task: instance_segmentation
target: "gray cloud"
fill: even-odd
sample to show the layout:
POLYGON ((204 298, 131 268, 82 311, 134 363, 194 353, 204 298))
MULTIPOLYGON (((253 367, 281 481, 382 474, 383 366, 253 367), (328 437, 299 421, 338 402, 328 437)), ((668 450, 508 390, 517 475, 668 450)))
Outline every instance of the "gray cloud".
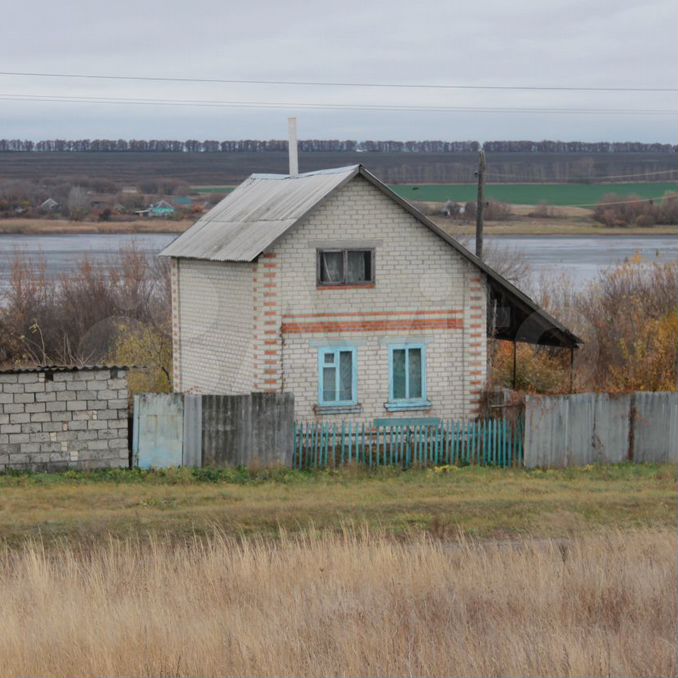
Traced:
MULTIPOLYGON (((525 0, 516 4, 498 0, 432 2, 347 0, 342 3, 195 0, 190 3, 131 0, 51 3, 41 0, 6 8, 0 55, 1 70, 122 74, 217 78, 429 83, 676 87, 678 64, 675 31, 678 9, 674 0, 525 0)), ((449 139, 534 138, 634 140, 676 142, 675 116, 549 115, 530 113, 481 113, 362 111, 256 110, 3 101, 3 136, 46 138, 54 136, 260 138, 285 136, 287 114, 298 114, 301 137, 393 138, 402 139, 442 138, 449 139)), ((676 109, 676 94, 452 91, 92 81, 0 77, 0 93, 62 96, 343 103, 376 105, 676 109)))

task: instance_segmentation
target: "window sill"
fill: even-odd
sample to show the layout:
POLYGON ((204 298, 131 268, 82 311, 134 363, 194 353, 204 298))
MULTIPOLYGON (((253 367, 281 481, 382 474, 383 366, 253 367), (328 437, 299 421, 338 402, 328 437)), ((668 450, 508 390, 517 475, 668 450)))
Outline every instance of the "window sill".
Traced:
POLYGON ((414 410, 426 410, 431 409, 432 405, 431 401, 425 400, 426 401, 403 402, 388 402, 384 404, 385 409, 391 412, 407 411, 414 410))
POLYGON ((360 414, 362 411, 362 404, 358 403, 357 404, 343 405, 314 405, 313 408, 315 414, 360 414))
POLYGON ((336 290, 359 289, 371 289, 375 288, 375 283, 356 283, 354 284, 318 285, 317 290, 336 290))

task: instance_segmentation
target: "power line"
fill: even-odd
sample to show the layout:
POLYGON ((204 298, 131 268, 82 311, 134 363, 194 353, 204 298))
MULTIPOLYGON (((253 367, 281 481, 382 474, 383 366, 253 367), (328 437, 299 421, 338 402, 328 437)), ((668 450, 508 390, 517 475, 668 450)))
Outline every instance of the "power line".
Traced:
POLYGON ((70 96, 0 93, 0 99, 8 101, 21 101, 62 103, 171 106, 267 109, 286 109, 382 111, 471 113, 508 113, 626 115, 675 115, 674 109, 643 109, 528 107, 427 106, 364 104, 344 104, 301 102, 241 101, 133 98, 70 96))
POLYGON ((543 91, 596 92, 678 92, 678 88, 668 87, 621 87, 514 85, 475 85, 461 84, 358 82, 332 81, 274 80, 205 78, 187 77, 144 76, 68 73, 19 72, 0 72, 0 76, 80 79, 171 82, 188 83, 233 84, 287 86, 377 88, 471 90, 543 91))

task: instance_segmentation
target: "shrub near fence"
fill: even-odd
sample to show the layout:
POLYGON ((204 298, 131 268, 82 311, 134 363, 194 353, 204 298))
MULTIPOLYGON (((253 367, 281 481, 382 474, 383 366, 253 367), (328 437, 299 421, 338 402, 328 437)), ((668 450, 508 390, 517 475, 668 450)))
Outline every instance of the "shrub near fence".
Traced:
POLYGON ((359 422, 343 422, 339 424, 295 423, 293 467, 300 469, 335 467, 350 464, 358 464, 371 467, 389 465, 401 467, 472 464, 505 467, 523 464, 523 424, 520 418, 514 422, 504 419, 490 419, 474 421, 447 421, 435 423, 398 423, 392 420, 387 423, 359 422))

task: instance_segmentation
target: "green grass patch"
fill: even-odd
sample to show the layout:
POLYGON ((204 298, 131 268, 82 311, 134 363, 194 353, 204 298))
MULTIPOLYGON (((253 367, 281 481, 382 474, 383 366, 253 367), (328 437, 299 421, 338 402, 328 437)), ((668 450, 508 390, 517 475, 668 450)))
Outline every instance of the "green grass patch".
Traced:
MULTIPOLYGON (((676 182, 658 182, 654 183, 579 184, 572 183, 558 184, 490 184, 486 186, 486 195, 488 199, 511 204, 537 205, 543 203, 558 206, 595 205, 606 195, 613 193, 625 198, 631 196, 638 196, 645 199, 659 199, 669 192, 676 192, 677 188, 676 182)), ((397 194, 411 201, 442 202, 449 200, 464 202, 476 200, 477 188, 475 184, 432 184, 412 185, 400 184, 391 186, 397 194)))
POLYGON ((53 474, 15 473, 0 475, 0 539, 11 544, 34 538, 92 543, 109 536, 146 538, 150 534, 179 541, 216 530, 232 535, 274 538, 281 528, 293 532, 311 527, 335 531, 348 524, 364 524, 400 537, 421 531, 452 539, 461 531, 481 537, 560 536, 603 527, 674 526, 676 521, 676 466, 623 464, 558 470, 499 469, 468 466, 412 470, 350 468, 318 471, 221 469, 115 470, 53 474))

